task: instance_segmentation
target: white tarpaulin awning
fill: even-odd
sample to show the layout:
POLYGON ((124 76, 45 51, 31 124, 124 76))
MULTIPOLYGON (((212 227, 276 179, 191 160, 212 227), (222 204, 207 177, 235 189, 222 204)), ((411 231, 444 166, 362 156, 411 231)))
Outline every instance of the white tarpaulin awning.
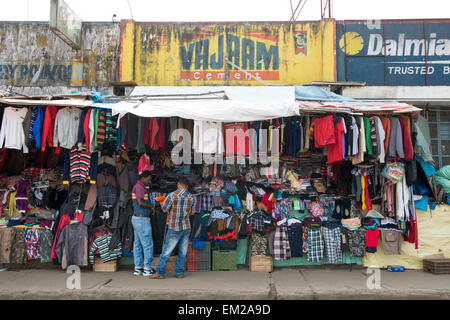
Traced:
POLYGON ((139 97, 141 101, 122 101, 117 103, 95 104, 94 106, 113 109, 113 114, 120 114, 121 117, 127 113, 131 113, 143 117, 171 117, 175 116, 195 120, 227 122, 242 121, 255 121, 299 115, 298 106, 295 101, 295 86, 271 86, 269 87, 136 87, 129 98, 139 97), (223 93, 206 94, 208 93, 224 91, 223 93), (220 99, 225 95, 229 100, 220 99), (154 98, 159 100, 151 100, 154 98))

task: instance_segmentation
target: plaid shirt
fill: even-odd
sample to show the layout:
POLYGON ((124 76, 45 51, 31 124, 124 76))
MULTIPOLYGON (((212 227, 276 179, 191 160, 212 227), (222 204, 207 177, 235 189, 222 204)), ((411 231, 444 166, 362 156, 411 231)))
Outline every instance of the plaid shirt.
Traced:
POLYGON ((264 227, 264 218, 261 211, 260 210, 256 210, 256 212, 251 215, 251 216, 247 218, 247 222, 250 226, 252 230, 260 232, 264 232, 265 228, 264 227))
POLYGON ((341 235, 340 228, 329 229, 325 227, 322 227, 322 232, 326 247, 326 251, 329 263, 334 263, 341 262, 342 260, 341 239, 341 235))
POLYGON ((308 228, 308 232, 307 239, 308 244, 307 261, 310 262, 317 262, 321 261, 323 257, 324 245, 321 233, 321 229, 319 228, 308 228))
POLYGON ((177 190, 169 194, 163 204, 162 209, 166 211, 170 209, 169 214, 169 227, 171 230, 178 231, 186 230, 190 229, 190 223, 189 216, 192 210, 195 205, 195 198, 185 189, 177 189, 177 190))
POLYGON ((282 225, 283 226, 278 226, 275 231, 274 242, 274 260, 287 260, 291 258, 291 250, 289 241, 288 236, 288 230, 286 226, 282 225))

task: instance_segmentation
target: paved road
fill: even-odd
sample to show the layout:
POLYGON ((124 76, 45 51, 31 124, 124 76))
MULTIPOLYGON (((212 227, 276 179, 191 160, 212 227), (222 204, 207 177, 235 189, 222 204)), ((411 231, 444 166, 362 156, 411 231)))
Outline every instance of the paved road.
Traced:
POLYGON ((171 272, 165 280, 155 280, 133 276, 131 270, 122 268, 114 273, 95 273, 88 269, 81 269, 81 289, 66 289, 66 281, 70 275, 59 269, 11 269, 0 272, 0 299, 192 299, 196 300, 211 299, 342 299, 450 299, 450 275, 435 275, 421 271, 410 270, 403 273, 391 273, 381 269, 381 288, 371 290, 367 288, 368 275, 365 268, 354 269, 350 272, 346 269, 331 269, 322 267, 318 268, 277 268, 271 273, 258 273, 245 270, 212 272, 186 273, 185 279, 176 279, 171 272))

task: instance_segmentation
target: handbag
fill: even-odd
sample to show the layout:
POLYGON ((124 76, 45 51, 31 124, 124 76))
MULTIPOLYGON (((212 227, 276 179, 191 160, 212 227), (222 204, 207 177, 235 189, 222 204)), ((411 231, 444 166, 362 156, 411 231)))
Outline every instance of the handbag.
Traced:
POLYGON ((401 181, 405 174, 405 170, 401 164, 393 162, 393 163, 386 164, 382 172, 382 175, 388 180, 394 184, 395 184, 400 181, 401 181))

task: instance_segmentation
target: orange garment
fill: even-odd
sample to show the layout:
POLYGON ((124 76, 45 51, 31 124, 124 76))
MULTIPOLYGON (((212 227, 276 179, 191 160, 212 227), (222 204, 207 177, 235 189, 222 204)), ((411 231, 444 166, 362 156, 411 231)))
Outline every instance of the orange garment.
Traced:
POLYGON ((365 195, 366 197, 365 188, 365 179, 363 175, 361 175, 361 179, 362 195, 362 205, 361 209, 364 210, 366 209, 366 202, 365 195))
POLYGON ((385 139, 384 143, 386 152, 386 154, 389 146, 390 134, 390 120, 386 117, 381 116, 379 117, 382 123, 384 131, 385 131, 385 139))

